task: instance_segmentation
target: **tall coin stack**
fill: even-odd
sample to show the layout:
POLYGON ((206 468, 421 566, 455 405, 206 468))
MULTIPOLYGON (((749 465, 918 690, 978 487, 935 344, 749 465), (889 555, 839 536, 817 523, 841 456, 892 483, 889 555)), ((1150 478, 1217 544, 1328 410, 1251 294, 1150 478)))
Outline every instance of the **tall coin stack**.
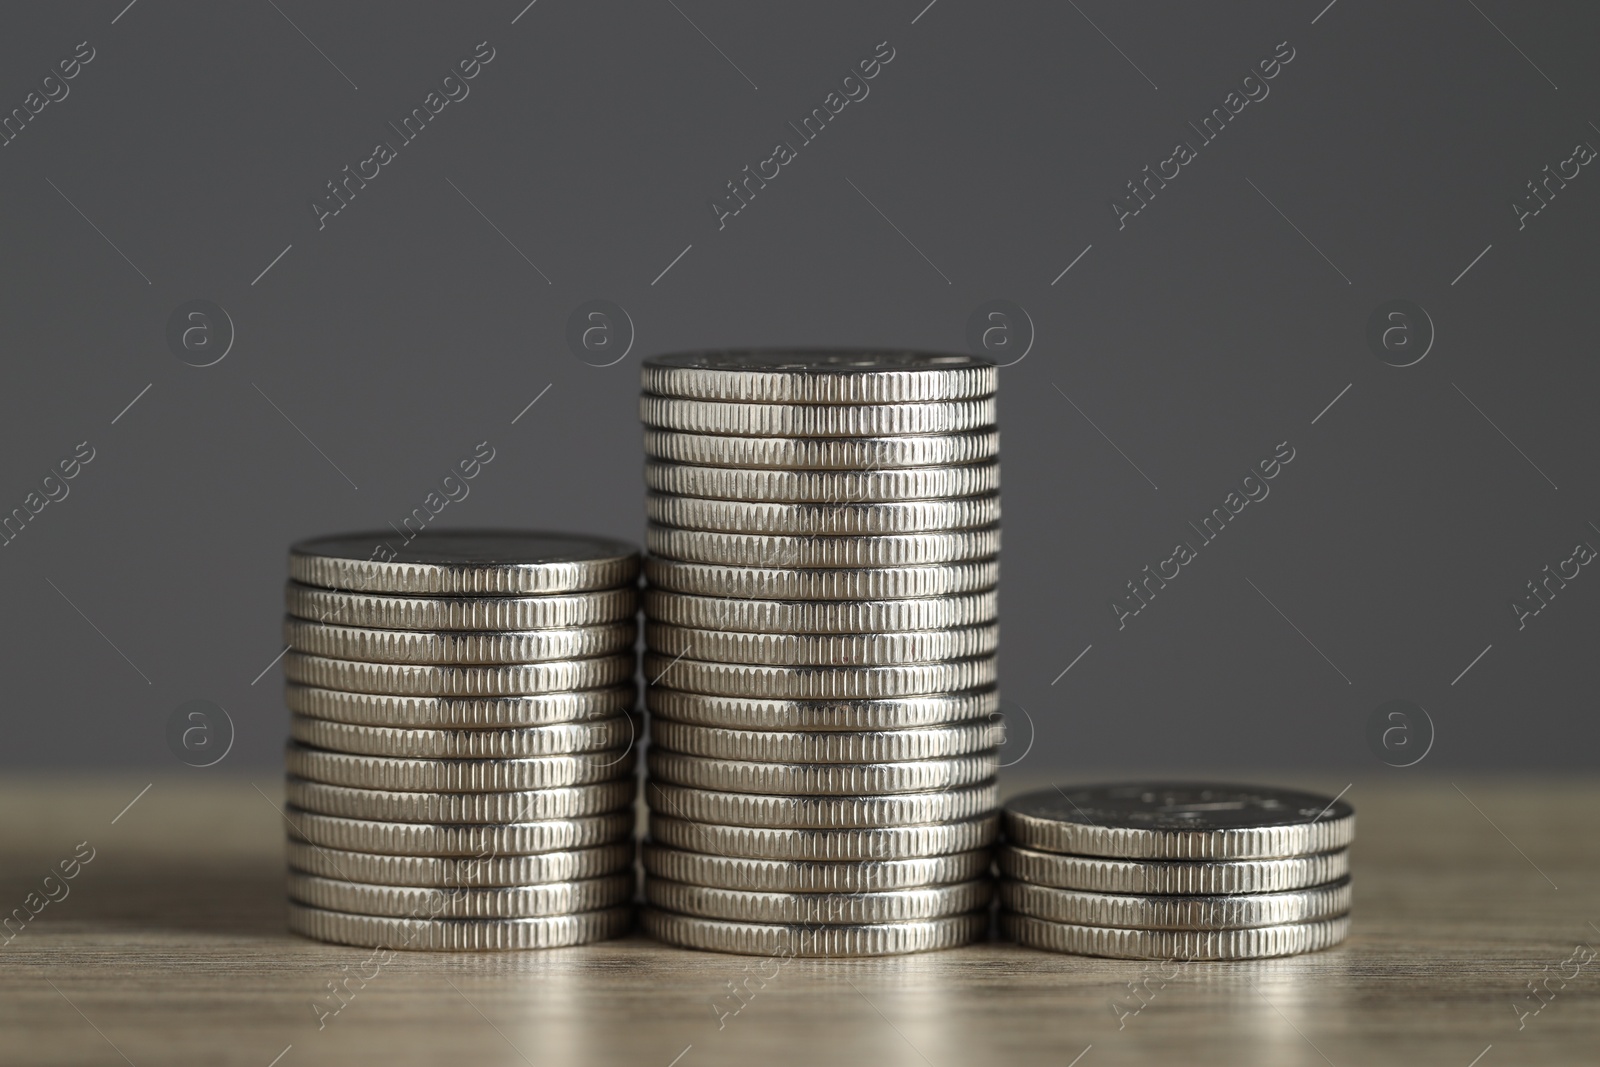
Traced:
POLYGON ((648 360, 643 369, 649 529, 645 595, 650 839, 644 846, 646 931, 667 942, 693 948, 762 955, 859 956, 925 951, 964 944, 987 934, 998 756, 996 672, 999 481, 994 365, 976 358, 899 352, 757 351, 683 354, 648 360))
POLYGON ((290 929, 313 938, 383 949, 478 950, 573 945, 617 936, 631 924, 634 855, 637 550, 604 538, 508 531, 423 531, 406 538, 385 532, 304 541, 291 547, 284 664, 292 728, 286 756, 290 929))
POLYGON ((1000 848, 1002 931, 1022 944, 1055 951, 1120 958, 1174 960, 1238 960, 1290 955, 1330 947, 1348 934, 1351 897, 1348 848, 1354 837, 1354 810, 1341 800, 1292 790, 1190 783, 1133 783, 1121 785, 1039 790, 1007 801, 1004 813, 1006 841, 1000 848))

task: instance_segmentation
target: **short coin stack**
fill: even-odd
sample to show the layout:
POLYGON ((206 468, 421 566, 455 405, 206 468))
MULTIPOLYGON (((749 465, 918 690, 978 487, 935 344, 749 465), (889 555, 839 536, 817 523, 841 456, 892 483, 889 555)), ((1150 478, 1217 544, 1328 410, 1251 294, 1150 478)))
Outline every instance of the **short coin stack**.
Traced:
POLYGON ((312 938, 370 947, 457 950, 532 948, 585 943, 619 935, 631 925, 634 851, 637 550, 604 538, 507 531, 425 531, 406 538, 383 532, 302 541, 291 548, 284 658, 292 739, 287 748, 290 928, 312 938))
POLYGON ((996 583, 998 571, 999 467, 992 363, 964 356, 788 351, 681 354, 648 360, 643 371, 649 526, 646 594, 651 839, 645 847, 645 930, 674 945, 739 953, 826 956, 882 955, 954 947, 987 934, 992 886, 988 871, 997 825, 996 583))
POLYGON ((1185 783, 1136 783, 1121 785, 1048 789, 1021 795, 1004 805, 1005 842, 1000 848, 1002 932, 1022 944, 1055 951, 1130 959, 1231 960, 1284 956, 1326 948, 1341 942, 1348 932, 1351 895, 1348 848, 1354 836, 1354 810, 1341 800, 1293 790, 1185 783))

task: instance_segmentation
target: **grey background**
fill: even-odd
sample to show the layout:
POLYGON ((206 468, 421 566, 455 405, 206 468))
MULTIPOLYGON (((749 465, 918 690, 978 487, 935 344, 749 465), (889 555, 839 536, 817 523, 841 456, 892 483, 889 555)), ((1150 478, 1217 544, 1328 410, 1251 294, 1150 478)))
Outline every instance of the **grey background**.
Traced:
POLYGON ((83 39, 97 56, 0 156, 2 512, 85 439, 96 457, 0 556, 6 622, 3 756, 12 767, 119 765, 181 770, 163 741, 171 709, 199 697, 229 709, 238 742, 219 771, 277 765, 286 726, 277 669, 285 545, 300 536, 396 523, 483 439, 497 456, 440 523, 537 526, 642 536, 637 364, 643 355, 680 348, 818 343, 962 349, 969 313, 994 297, 1021 304, 1037 332, 1028 358, 1002 372, 1005 498, 1003 680, 1028 768, 1298 766, 1387 772, 1364 738, 1373 709, 1398 696, 1426 707, 1438 734, 1422 770, 1594 766, 1600 580, 1587 569, 1520 632, 1510 602, 1581 539, 1597 544, 1593 244, 1600 180, 1588 167, 1520 232, 1509 202, 1581 140, 1600 145, 1592 8, 1569 4, 1324 2, 1147 5, 735 3, 276 4, 109 3, 9 5, 0 45, 0 109, 10 110, 83 39), (897 55, 821 136, 720 233, 706 203, 886 39, 897 55), (1256 102, 1120 232, 1107 204, 1286 39, 1297 53, 1256 102), (320 232, 308 203, 485 39, 497 54, 471 86, 320 232), (1297 458, 1126 630, 1107 606, 1283 440, 1297 458), (638 334, 630 356, 609 369, 587 366, 565 346, 567 316, 592 297, 625 306, 638 334), (1363 340, 1368 314, 1393 297, 1426 307, 1438 340, 1417 366, 1385 366, 1363 340), (185 366, 166 347, 168 314, 195 297, 226 308, 238 339, 215 367, 185 366))

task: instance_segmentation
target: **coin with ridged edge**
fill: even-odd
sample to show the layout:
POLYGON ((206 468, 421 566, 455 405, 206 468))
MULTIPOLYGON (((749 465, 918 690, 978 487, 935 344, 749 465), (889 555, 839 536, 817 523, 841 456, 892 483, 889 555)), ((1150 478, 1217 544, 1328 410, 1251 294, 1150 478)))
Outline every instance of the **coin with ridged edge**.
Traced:
POLYGON ((291 738, 309 746, 342 752, 383 756, 438 759, 505 758, 579 754, 627 747, 640 733, 640 723, 627 714, 604 719, 530 727, 447 730, 373 726, 332 722, 312 717, 296 715, 291 717, 291 738))
POLYGON ((1039 886, 1007 879, 1000 883, 1001 907, 1037 919, 1086 926, 1132 928, 1150 930, 1227 930, 1318 921, 1348 914, 1352 895, 1348 877, 1334 883, 1286 892, 1220 896, 1147 896, 1107 894, 1039 886))
POLYGON ((285 608, 290 615, 319 622, 397 630, 513 631, 600 625, 631 619, 635 610, 638 592, 632 587, 568 594, 524 597, 411 597, 378 595, 319 588, 290 581, 285 586, 285 608))
POLYGON ((589 785, 545 789, 486 793, 444 793, 362 789, 332 785, 290 777, 286 783, 286 799, 292 806, 317 813, 355 819, 400 822, 459 824, 492 824, 575 818, 620 810, 634 804, 637 784, 630 778, 589 785))
POLYGON ((952 948, 984 939, 990 927, 988 910, 947 918, 899 923, 825 926, 741 923, 681 915, 646 906, 640 913, 642 931, 666 943, 688 948, 748 955, 819 957, 862 957, 906 954, 952 948))
POLYGON ((1124 858, 1207 859, 1273 858, 1321 853, 1347 846, 1354 837, 1355 811, 1342 800, 1301 791, 1228 784, 1165 782, 1134 783, 1043 789, 1008 800, 1004 811, 1007 839, 1017 845, 1042 851, 1124 858))
POLYGON ((651 808, 672 817, 704 823, 771 828, 857 828, 920 825, 966 820, 993 812, 997 801, 997 785, 992 781, 955 789, 881 796, 781 796, 700 789, 651 780, 646 784, 646 798, 651 808))
POLYGON ((692 400, 643 395, 640 402, 641 419, 646 426, 689 432, 749 436, 807 437, 872 437, 911 434, 948 434, 989 427, 996 423, 996 405, 993 398, 917 403, 843 405, 801 405, 692 400))
POLYGON ((666 655, 692 655, 701 660, 788 666, 899 665, 967 658, 994 652, 998 644, 999 626, 992 624, 957 629, 853 634, 763 634, 680 627, 662 623, 649 623, 646 628, 647 646, 654 652, 666 655))
POLYGON ((287 773, 317 782, 361 788, 416 792, 496 792, 543 789, 586 784, 627 777, 633 773, 634 755, 631 749, 587 754, 487 760, 436 760, 354 755, 304 747, 292 742, 285 748, 287 773))
POLYGON ((650 724, 651 742, 665 749, 694 756, 766 762, 836 763, 893 762, 961 756, 1002 746, 1004 737, 998 721, 988 719, 973 723, 894 730, 864 731, 796 731, 698 726, 656 717, 650 724))
POLYGON ((991 752, 941 759, 894 762, 842 764, 772 763, 711 759, 684 755, 652 747, 646 757, 651 776, 666 782, 716 791, 789 795, 865 796, 874 794, 923 792, 976 784, 994 777, 998 770, 998 754, 991 752))
POLYGON ((988 396, 997 390, 997 367, 992 361, 969 355, 890 350, 878 351, 815 349, 682 352, 653 357, 642 363, 642 384, 647 393, 682 398, 780 404, 857 404, 922 402, 988 396))
POLYGON ((714 500, 649 492, 646 497, 646 515, 650 521, 673 527, 720 532, 768 534, 791 536, 871 535, 950 531, 992 526, 1001 519, 999 494, 944 500, 818 504, 714 500))
POLYGON ((523 728, 610 718, 635 708, 638 692, 632 683, 608 688, 544 694, 497 697, 425 697, 354 693, 294 684, 285 686, 286 702, 292 712, 334 722, 362 725, 416 729, 445 729, 523 728))
POLYGON ((646 617, 652 621, 690 627, 757 633, 865 633, 957 628, 991 622, 998 616, 997 592, 989 591, 962 595, 899 600, 811 601, 753 600, 739 598, 698 596, 659 590, 646 590, 643 598, 646 617))
POLYGON ((644 446, 647 456, 694 465, 802 470, 886 469, 954 465, 988 460, 999 454, 999 433, 989 430, 943 435, 928 434, 864 438, 746 437, 675 432, 645 428, 644 446))
POLYGON ((1348 849, 1308 856, 1255 860, 1213 861, 1181 860, 1177 861, 1121 860, 1043 852, 1019 848, 1008 843, 997 848, 997 866, 1003 876, 1035 884, 1097 892, 1125 894, 1223 895, 1280 892, 1324 884, 1347 876, 1350 870, 1348 849))
POLYGON ((392 886, 445 887, 474 886, 520 886, 587 879, 628 871, 635 860, 635 846, 629 841, 583 849, 518 856, 453 858, 416 856, 393 856, 325 848, 290 839, 286 843, 289 868, 310 874, 342 880, 392 886))
POLYGON ((527 919, 459 919, 403 918, 356 915, 289 903, 289 931, 327 942, 387 950, 482 951, 556 948, 586 944, 619 937, 633 925, 633 906, 629 904, 603 910, 527 919))
POLYGON ((656 685, 709 695, 810 700, 904 697, 968 690, 995 684, 998 668, 993 655, 938 663, 875 667, 786 667, 708 662, 647 653, 644 659, 646 676, 656 685))
POLYGON ((592 658, 632 648, 637 634, 634 621, 560 629, 494 632, 458 631, 406 631, 326 624, 288 617, 282 626, 285 643, 302 653, 330 658, 400 664, 522 664, 592 658))
POLYGON ((426 824, 340 818, 289 808, 284 813, 292 837, 312 844, 347 851, 407 856, 492 858, 590 848, 632 839, 635 817, 633 809, 574 819, 556 819, 498 825, 426 824))
POLYGON ((992 857, 986 848, 946 856, 850 862, 825 862, 745 859, 686 851, 645 842, 640 853, 646 875, 697 885, 754 891, 811 893, 815 892, 848 893, 880 891, 957 883, 985 876, 992 857))
POLYGON ((633 653, 557 662, 488 666, 457 666, 371 663, 288 652, 282 660, 284 673, 288 681, 320 688, 393 696, 505 696, 530 695, 609 687, 632 679, 637 666, 633 653))
POLYGON ((819 568, 905 566, 972 561, 993 557, 1000 549, 1000 532, 998 526, 975 530, 853 537, 847 535, 796 537, 686 530, 652 524, 647 532, 647 546, 654 555, 675 560, 731 566, 819 568))
POLYGON ((631 584, 637 574, 638 558, 635 546, 608 538, 536 531, 462 529, 419 532, 404 540, 389 530, 322 537, 298 542, 289 549, 290 578, 307 585, 365 593, 443 595, 542 595, 605 589, 631 584))
POLYGON ((544 917, 594 911, 628 902, 634 894, 635 880, 631 872, 583 880, 508 887, 457 887, 441 888, 397 887, 349 882, 290 871, 288 878, 289 899, 319 909, 366 915, 400 917, 426 915, 438 919, 483 919, 544 917))
POLYGON ((902 859, 931 857, 970 851, 991 845, 998 835, 998 818, 994 814, 960 822, 904 827, 807 829, 729 826, 676 819, 652 811, 649 821, 651 836, 658 844, 690 851, 706 852, 728 857, 783 860, 844 861, 902 859))
POLYGON ((793 700, 701 695, 654 686, 647 692, 647 706, 655 719, 734 729, 821 731, 866 731, 915 728, 982 721, 993 722, 999 707, 999 695, 994 688, 901 698, 837 700, 793 700))
POLYGON ((645 899, 650 905, 675 913, 736 922, 833 925, 887 923, 935 919, 968 913, 988 906, 994 894, 993 882, 986 878, 950 885, 852 893, 797 893, 757 891, 698 886, 651 877, 645 881, 645 899))
POLYGON ((1348 934, 1350 921, 1347 916, 1309 923, 1287 924, 1236 930, 1210 931, 1141 930, 1056 923, 1004 911, 999 917, 1002 935, 1029 947, 1065 953, 1125 959, 1184 961, 1257 959, 1293 955, 1328 948, 1342 941, 1348 934))
POLYGON ((852 568, 794 568, 737 567, 652 558, 646 560, 646 574, 651 586, 687 594, 778 600, 847 600, 915 598, 975 592, 995 587, 999 577, 998 560, 899 567, 852 568))
POLYGON ((645 466, 645 484, 652 491, 702 498, 750 501, 842 503, 914 500, 968 497, 997 491, 1000 486, 1000 464, 994 460, 957 466, 875 470, 797 471, 704 466, 648 461, 645 466))

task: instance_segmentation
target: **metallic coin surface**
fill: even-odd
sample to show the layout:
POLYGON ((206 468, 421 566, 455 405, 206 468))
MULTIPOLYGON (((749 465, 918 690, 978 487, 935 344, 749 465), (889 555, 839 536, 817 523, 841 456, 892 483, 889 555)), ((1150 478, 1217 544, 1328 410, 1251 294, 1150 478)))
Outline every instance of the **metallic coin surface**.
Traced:
POLYGON ((644 435, 645 454, 668 461, 711 466, 813 470, 887 469, 965 464, 990 459, 999 454, 999 434, 994 429, 946 435, 923 434, 894 437, 850 438, 742 437, 738 436, 680 433, 645 427, 644 435))
POLYGON ((646 797, 651 809, 672 817, 704 823, 773 828, 860 828, 905 826, 962 821, 994 812, 998 788, 993 781, 956 789, 871 797, 805 796, 781 796, 700 789, 651 780, 646 787, 646 797))
POLYGON ((603 910, 556 916, 520 919, 464 919, 404 918, 358 915, 307 907, 290 902, 288 923, 290 931, 318 940, 383 950, 481 951, 553 948, 585 944, 622 936, 633 924, 633 908, 631 903, 603 910))
POLYGON ((610 718, 636 707, 637 689, 632 683, 599 689, 503 697, 449 697, 403 696, 357 693, 290 684, 285 687, 286 703, 292 712, 334 722, 387 727, 442 730, 532 727, 610 718))
POLYGON ((398 887, 349 882, 291 871, 288 875, 288 894, 290 899, 310 907, 364 915, 403 917, 427 916, 436 919, 494 919, 557 916, 612 907, 632 900, 636 880, 631 872, 583 880, 508 887, 458 887, 442 888, 398 887))
POLYGON ((1134 928, 1148 930, 1227 930, 1318 921, 1348 914, 1351 902, 1351 883, 1346 878, 1326 885, 1286 892, 1220 896, 1142 896, 1098 893, 1039 886, 1007 879, 1000 883, 1000 900, 1003 908, 1039 919, 1085 926, 1134 928))
POLYGON ((994 655, 938 663, 875 667, 786 667, 708 662, 647 653, 644 659, 646 676, 657 686, 710 695, 808 700, 905 697, 964 691, 994 684, 998 675, 994 655))
POLYGON ((968 497, 997 491, 1000 487, 1000 464, 992 460, 980 463, 955 466, 875 470, 798 471, 704 466, 648 461, 645 467, 645 484, 652 491, 702 498, 753 501, 841 503, 916 500, 968 497))
POLYGON ((988 910, 959 916, 911 922, 858 925, 811 926, 741 923, 688 916, 646 907, 639 912, 642 931, 666 943, 688 948, 748 955, 818 957, 860 957, 903 954, 947 949, 985 938, 990 924, 988 910))
POLYGON ((951 884, 986 876, 992 859, 989 850, 982 849, 945 856, 874 861, 830 862, 745 859, 680 850, 646 842, 641 851, 643 868, 648 875, 688 884, 754 891, 810 893, 858 893, 951 884))
POLYGON ((654 686, 647 692, 647 705, 655 719, 734 729, 820 731, 831 730, 854 731, 895 730, 981 721, 996 724, 1000 698, 994 688, 901 698, 834 700, 793 700, 701 695, 654 686))
POLYGON ((1314 854, 1346 847, 1354 837, 1355 811, 1341 800, 1296 790, 1205 783, 1147 782, 1038 790, 1012 799, 1005 804, 1006 838, 1016 845, 1043 851, 1122 858, 1221 859, 1271 858, 1314 854))
POLYGON ((386 596, 319 588, 290 581, 285 586, 286 612, 298 618, 333 624, 399 630, 511 631, 598 625, 628 620, 634 615, 638 592, 632 587, 569 594, 525 597, 472 596, 468 597, 418 597, 386 596))
POLYGON ((425 530, 406 540, 389 531, 337 535, 298 542, 290 547, 289 568, 291 578, 303 584, 360 593, 443 595, 541 595, 607 589, 631 584, 637 572, 638 559, 636 547, 613 539, 571 534, 504 530, 425 530))
POLYGON ((373 663, 308 655, 291 651, 282 660, 285 676, 291 682, 322 688, 378 695, 415 696, 519 696, 610 687, 631 680, 637 667, 633 653, 559 662, 487 666, 423 665, 373 663))
POLYGON ((892 762, 959 756, 995 748, 1005 739, 997 721, 983 720, 979 722, 908 729, 868 731, 796 731, 761 729, 739 729, 694 725, 657 717, 650 724, 651 742, 667 750, 703 757, 770 762, 835 763, 892 762))
POLYGON ((998 755, 990 752, 948 758, 898 762, 844 764, 769 763, 711 759, 679 754, 652 747, 646 757, 651 776, 665 782, 716 791, 792 795, 862 796, 871 794, 908 793, 947 789, 980 783, 994 777, 998 770, 998 755))
POLYGON ((645 901, 658 908, 679 914, 749 923, 846 924, 869 924, 937 919, 971 912, 988 906, 994 894, 993 882, 986 878, 951 885, 853 893, 789 893, 706 887, 649 877, 645 882, 645 901))
POLYGON ((787 536, 684 530, 652 524, 647 532, 647 546, 653 555, 682 561, 751 567, 794 567, 809 568, 909 566, 979 560, 997 555, 1000 545, 999 527, 966 531, 872 536, 787 536))
POLYGON ((1145 930, 1086 926, 1051 922, 1011 912, 1001 912, 1000 927, 1002 935, 1030 947, 1065 953, 1127 959, 1144 959, 1178 961, 1256 959, 1292 955, 1329 948, 1346 938, 1350 923, 1348 916, 1314 922, 1218 931, 1145 930))
POLYGON ((602 782, 632 775, 635 755, 630 748, 579 755, 546 756, 511 759, 453 760, 363 756, 308 748, 291 741, 286 747, 285 763, 289 774, 328 784, 409 792, 496 792, 545 789, 602 782))
POLYGON ((857 404, 923 402, 987 396, 995 392, 998 378, 996 364, 972 355, 900 351, 792 350, 682 352, 653 357, 642 363, 643 391, 669 397, 778 404, 857 404))
POLYGON ((754 600, 741 598, 700 596, 651 589, 644 592, 645 614, 651 621, 698 628, 761 633, 865 633, 957 628, 991 622, 998 617, 997 593, 990 591, 962 595, 895 600, 815 601, 754 600))
POLYGON ((641 420, 649 427, 697 433, 787 437, 874 437, 910 434, 948 434, 995 426, 996 408, 994 398, 918 403, 839 405, 801 405, 692 400, 643 395, 640 404, 641 420))
POLYGON ((521 664, 589 658, 620 652, 634 647, 637 627, 632 620, 595 626, 523 631, 486 632, 474 631, 409 631, 333 625, 288 617, 283 624, 284 642, 302 653, 331 658, 398 664, 521 664))
POLYGON ((445 887, 478 886, 520 886, 587 879, 629 871, 635 858, 635 848, 631 840, 598 847, 520 856, 450 858, 418 856, 393 856, 325 848, 290 839, 286 844, 289 868, 310 874, 342 880, 392 886, 445 887))
POLYGON ((783 860, 844 861, 904 859, 942 856, 991 846, 998 834, 998 816, 991 815, 960 822, 906 827, 803 829, 731 826, 687 821, 652 812, 649 821, 651 836, 659 845, 727 857, 783 860))
POLYGON ((490 858, 590 848, 632 840, 635 817, 631 808, 596 816, 496 825, 426 824, 340 818, 287 807, 283 815, 293 838, 310 844, 347 851, 405 856, 490 858))
POLYGON ((441 793, 362 789, 324 784, 291 777, 286 782, 287 803, 303 810, 354 819, 400 822, 457 824, 490 824, 576 818, 619 810, 633 805, 637 789, 632 777, 597 784, 549 789, 485 793, 441 793))
POLYGON ((993 588, 999 579, 998 560, 899 567, 854 568, 793 568, 735 567, 648 557, 644 569, 652 587, 696 595, 777 600, 862 600, 925 597, 967 593, 993 588))
POLYGON ((724 662, 798 666, 881 666, 934 662, 989 654, 997 649, 999 629, 996 623, 958 629, 855 634, 795 635, 732 632, 649 623, 645 632, 650 650, 665 655, 682 655, 724 662))
POLYGON ((291 738, 308 746, 342 752, 383 756, 442 759, 505 758, 578 754, 615 749, 629 745, 640 734, 640 723, 626 714, 581 722, 529 727, 450 730, 374 726, 340 723, 297 714, 291 717, 291 738))
POLYGON ((999 494, 944 500, 833 504, 730 501, 652 493, 646 495, 646 515, 650 521, 673 527, 710 531, 798 536, 819 535, 866 535, 941 532, 991 526, 999 521, 1001 508, 999 494))
POLYGON ((1192 861, 1121 860, 1043 852, 1020 848, 1008 843, 997 849, 997 863, 1002 876, 1040 885, 1107 893, 1209 895, 1268 893, 1300 889, 1325 884, 1347 876, 1350 870, 1348 849, 1308 856, 1258 860, 1192 861))

